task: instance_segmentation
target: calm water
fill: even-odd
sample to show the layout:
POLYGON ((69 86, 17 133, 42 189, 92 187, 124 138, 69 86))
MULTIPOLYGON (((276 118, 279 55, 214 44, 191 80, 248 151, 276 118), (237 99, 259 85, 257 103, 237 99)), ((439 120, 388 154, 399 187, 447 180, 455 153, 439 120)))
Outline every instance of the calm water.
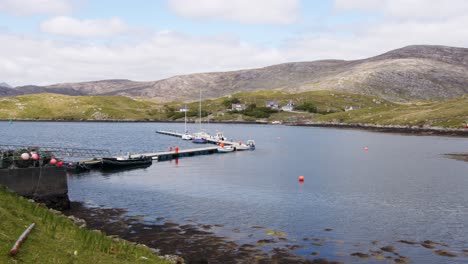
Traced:
MULTIPOLYGON (((319 128, 252 125, 209 124, 203 127, 209 132, 223 131, 226 136, 235 140, 256 139, 257 150, 234 153, 193 157, 170 162, 155 163, 149 168, 110 174, 96 172, 69 177, 70 198, 94 206, 127 208, 131 214, 146 214, 148 219, 162 217, 180 223, 193 220, 198 223, 225 225, 212 230, 236 241, 252 243, 267 236, 261 231, 252 230, 252 226, 263 226, 267 229, 283 231, 291 241, 314 237, 330 239, 323 248, 315 249, 310 246, 297 250, 297 254, 308 256, 313 251, 319 251, 321 256, 348 262, 360 262, 357 258, 341 256, 358 251, 367 252, 371 241, 379 241, 383 245, 391 244, 415 263, 468 263, 461 250, 468 249, 468 163, 445 158, 441 154, 468 151, 468 138, 425 136, 414 136, 319 128), (456 258, 441 257, 420 246, 404 245, 396 241, 401 240, 431 240, 450 244, 448 250, 459 254, 456 258), (306 181, 301 185, 297 180, 298 175, 304 175, 306 181), (323 228, 332 228, 332 232, 324 232, 323 228), (370 151, 362 150, 366 145, 370 151)), ((68 146, 110 149, 115 152, 150 152, 166 150, 170 145, 183 149, 196 146, 174 137, 155 134, 156 130, 183 130, 183 124, 155 123, 56 123, 0 122, 0 144, 14 144, 68 146)), ((189 125, 191 131, 196 130, 194 125, 189 125)), ((377 260, 364 261, 382 263, 377 260)))

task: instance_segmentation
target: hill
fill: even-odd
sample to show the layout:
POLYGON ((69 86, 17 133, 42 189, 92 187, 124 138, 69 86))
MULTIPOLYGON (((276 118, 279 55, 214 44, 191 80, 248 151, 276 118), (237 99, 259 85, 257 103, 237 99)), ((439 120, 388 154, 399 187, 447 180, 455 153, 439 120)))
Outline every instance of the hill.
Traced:
POLYGON ((415 45, 394 50, 381 55, 365 59, 352 61, 336 60, 323 60, 319 61, 286 63, 262 68, 225 72, 200 73, 176 76, 163 80, 147 82, 136 82, 128 80, 109 80, 89 82, 56 84, 48 86, 25 86, 16 88, 17 92, 26 93, 50 92, 71 95, 118 95, 139 98, 150 98, 165 102, 187 100, 197 100, 201 89, 205 98, 216 98, 238 92, 265 90, 278 90, 295 93, 308 91, 323 90, 343 91, 368 95, 374 95, 391 101, 430 100, 439 100, 457 97, 468 93, 468 49, 442 46, 415 45))
MULTIPOLYGON (((230 96, 202 101, 202 114, 204 122, 208 121, 239 122, 264 122, 281 121, 292 124, 305 124, 313 122, 350 123, 360 123, 374 125, 434 126, 442 127, 461 128, 468 123, 468 96, 434 102, 394 103, 375 96, 370 96, 337 91, 314 91, 298 93, 289 93, 281 91, 256 91, 236 93, 230 96), (289 112, 272 110, 265 107, 265 103, 273 99, 282 105, 292 101, 300 111, 289 112), (248 109, 241 111, 231 111, 231 105, 234 101, 244 105, 248 109), (344 109, 352 106, 354 110, 350 111, 344 109)), ((70 96, 55 94, 34 94, 0 98, 0 119, 53 120, 116 120, 139 121, 184 121, 184 113, 178 112, 186 103, 178 102, 159 104, 152 101, 130 98, 122 96, 70 96)), ((198 102, 187 103, 190 110, 186 113, 190 122, 197 122, 199 118, 198 113, 198 102)))

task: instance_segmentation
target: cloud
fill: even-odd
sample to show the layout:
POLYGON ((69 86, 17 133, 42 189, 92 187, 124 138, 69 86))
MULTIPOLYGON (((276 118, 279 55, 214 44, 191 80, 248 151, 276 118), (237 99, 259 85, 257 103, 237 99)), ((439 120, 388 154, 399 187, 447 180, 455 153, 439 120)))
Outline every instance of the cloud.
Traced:
POLYGON ((388 18, 413 20, 422 19, 427 20, 448 19, 454 17, 467 15, 468 11, 468 1, 462 0, 449 0, 445 1, 433 0, 335 0, 334 5, 335 9, 343 11, 351 10, 366 11, 377 11, 382 13, 388 18))
POLYGON ((71 11, 73 6, 70 0, 0 0, 0 12, 16 15, 23 16, 27 15, 44 14, 53 14, 58 15, 67 13, 71 11))
MULTIPOLYGON (((356 24, 348 23, 342 27, 338 26, 330 30, 317 32, 303 32, 288 39, 280 40, 280 44, 266 47, 259 44, 254 44, 229 34, 221 34, 213 36, 197 36, 169 30, 156 32, 146 31, 137 38, 129 38, 122 41, 94 41, 70 39, 60 41, 47 35, 35 38, 31 36, 14 34, 0 31, 0 81, 15 85, 36 84, 50 84, 62 82, 72 82, 119 78, 146 81, 155 80, 188 73, 222 71, 261 67, 280 63, 296 61, 309 61, 321 59, 359 59, 377 55, 404 46, 416 44, 426 44, 468 47, 468 12, 460 12, 456 9, 464 10, 464 3, 457 7, 449 7, 455 15, 448 17, 440 15, 431 19, 418 15, 414 17, 408 16, 391 9, 388 5, 377 7, 381 15, 371 23, 365 23, 366 16, 356 24)), ((86 37, 108 36, 129 30, 125 23, 120 21, 115 28, 109 25, 109 20, 77 20, 65 16, 66 23, 59 23, 58 29, 53 27, 44 30, 51 33, 65 35, 73 32, 73 36, 86 37)), ((374 8, 362 3, 359 10, 374 8)), ((350 12, 342 9, 337 16, 342 12, 350 12)))
POLYGON ((41 23, 39 28, 44 32, 58 35, 82 38, 99 37, 108 37, 126 32, 129 28, 126 23, 118 18, 102 19, 89 19, 81 20, 65 16, 58 16, 60 17, 55 17, 41 23))
POLYGON ((297 19, 299 11, 299 0, 237 0, 233 1, 229 0, 200 0, 196 1, 186 0, 169 0, 169 6, 177 15, 188 18, 195 19, 224 20, 252 24, 288 24, 293 23, 297 19))
POLYGON ((170 31, 156 32, 150 38, 135 44, 123 44, 113 45, 97 43, 89 44, 72 44, 68 42, 31 38, 15 35, 0 35, 0 66, 1 80, 16 86, 30 84, 50 84, 62 82, 72 82, 118 78, 125 78, 144 81, 156 80, 176 75, 197 72, 233 70, 249 67, 258 67, 275 63, 285 59, 274 49, 265 49, 228 38, 220 37, 197 37, 170 31))

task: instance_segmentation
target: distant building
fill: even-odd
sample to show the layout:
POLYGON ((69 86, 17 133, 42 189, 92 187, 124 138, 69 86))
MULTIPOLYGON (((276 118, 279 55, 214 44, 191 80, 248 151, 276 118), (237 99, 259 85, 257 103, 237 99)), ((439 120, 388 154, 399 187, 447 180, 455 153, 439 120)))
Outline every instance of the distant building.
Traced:
POLYGON ((241 111, 245 110, 245 105, 241 104, 232 104, 231 110, 232 108, 233 112, 234 110, 237 111, 241 111))
POLYGON ((294 103, 292 101, 288 101, 290 102, 281 108, 283 111, 289 111, 289 112, 294 110, 294 103))
POLYGON ((269 101, 266 103, 266 107, 273 109, 279 109, 279 105, 277 101, 269 101))
POLYGON ((185 105, 184 107, 180 108, 179 112, 188 112, 189 110, 188 106, 185 105))

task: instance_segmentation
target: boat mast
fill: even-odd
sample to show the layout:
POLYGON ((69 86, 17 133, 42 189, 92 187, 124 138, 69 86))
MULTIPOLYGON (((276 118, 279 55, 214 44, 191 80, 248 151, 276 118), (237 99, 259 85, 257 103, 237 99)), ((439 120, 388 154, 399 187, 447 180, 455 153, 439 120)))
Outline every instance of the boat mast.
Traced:
POLYGON ((200 132, 201 130, 201 121, 202 123, 201 114, 201 97, 202 95, 201 90, 201 86, 200 88, 200 92, 199 107, 199 115, 200 121, 199 119, 200 132))
POLYGON ((185 117, 185 132, 187 135, 188 130, 187 132, 187 123, 186 125, 187 119, 187 106, 184 107, 185 117))

